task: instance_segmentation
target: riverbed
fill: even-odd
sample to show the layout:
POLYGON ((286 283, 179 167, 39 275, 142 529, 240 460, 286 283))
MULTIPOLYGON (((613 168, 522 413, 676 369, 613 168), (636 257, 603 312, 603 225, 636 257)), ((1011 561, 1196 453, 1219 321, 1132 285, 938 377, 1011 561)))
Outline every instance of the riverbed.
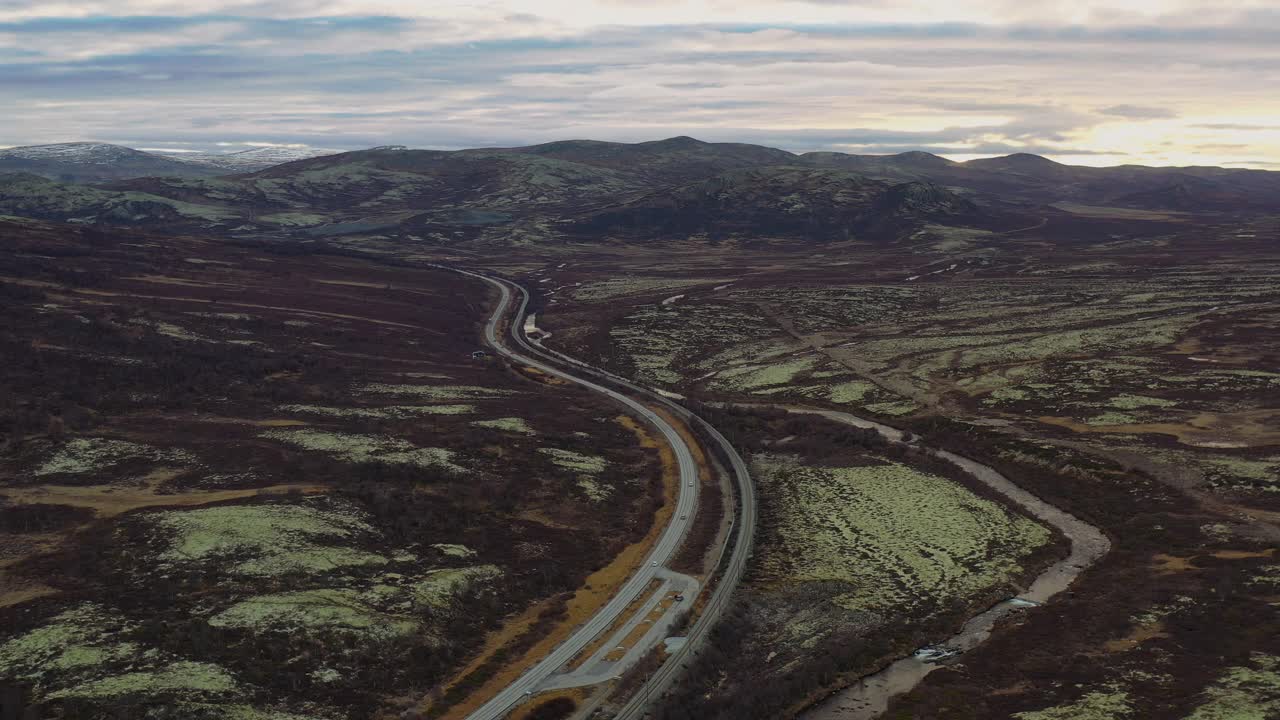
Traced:
MULTIPOLYGON (((873 429, 890 442, 909 444, 931 453, 960 467, 1041 522, 1058 530, 1069 540, 1071 549, 1067 557, 1045 569, 1026 592, 1002 602, 970 618, 956 635, 939 644, 963 652, 975 648, 987 639, 1000 619, 1014 612, 1045 603, 1064 590, 1085 570, 1109 551, 1111 542, 1100 530, 1027 492, 989 466, 941 449, 930 448, 913 441, 905 441, 901 430, 842 412, 780 405, 788 412, 820 415, 837 422, 865 429, 873 429)), ((886 711, 892 697, 908 692, 941 664, 925 662, 914 655, 909 655, 823 700, 801 716, 806 720, 872 720, 886 711)))

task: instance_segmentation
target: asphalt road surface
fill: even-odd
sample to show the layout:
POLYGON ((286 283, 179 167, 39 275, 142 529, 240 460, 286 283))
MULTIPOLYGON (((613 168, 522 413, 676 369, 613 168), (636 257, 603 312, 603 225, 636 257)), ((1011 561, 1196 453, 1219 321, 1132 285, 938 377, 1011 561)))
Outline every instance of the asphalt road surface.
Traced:
MULTIPOLYGON (((485 339, 495 352, 511 360, 573 383, 611 398, 658 430, 673 449, 679 470, 677 499, 671 522, 639 569, 601 610, 575 630, 571 636, 518 679, 468 716, 468 720, 497 720, 530 695, 538 691, 543 683, 609 627, 647 586, 678 548, 694 517, 697 502, 698 470, 690 449, 675 427, 641 403, 617 391, 569 373, 511 349, 499 341, 500 328, 513 303, 513 289, 507 282, 455 268, 447 268, 483 280, 499 289, 502 298, 485 327, 485 339)), ((517 323, 522 321, 527 297, 521 292, 522 300, 513 320, 517 323)))
MULTIPOLYGON (((546 357, 576 368, 588 376, 601 378, 615 386, 629 390, 636 396, 645 397, 702 430, 720 450, 736 482, 739 502, 735 519, 736 531, 720 576, 698 618, 688 630, 684 643, 672 648, 666 660, 658 669, 615 715, 613 720, 636 720, 646 717, 653 706, 672 685, 689 662, 700 652, 702 645, 728 606, 733 592, 743 577, 747 563, 751 556, 757 519, 757 507, 753 483, 746 464, 727 439, 705 420, 660 393, 536 343, 536 347, 523 337, 517 324, 512 324, 512 341, 532 355, 546 357)), ((517 323, 525 316, 524 308, 528 297, 527 292, 513 284, 513 288, 521 293, 523 300, 516 318, 517 323)))

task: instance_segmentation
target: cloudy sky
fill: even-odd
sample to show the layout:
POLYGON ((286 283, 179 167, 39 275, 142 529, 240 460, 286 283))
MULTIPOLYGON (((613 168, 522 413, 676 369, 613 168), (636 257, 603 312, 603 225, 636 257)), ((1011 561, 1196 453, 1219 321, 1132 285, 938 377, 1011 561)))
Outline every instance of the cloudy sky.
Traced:
POLYGON ((958 159, 1023 151, 1078 164, 1218 164, 1280 169, 1280 5, 1274 0, 701 0, 0 0, 0 146, 93 139, 149 148, 235 149, 254 144, 301 144, 342 149, 391 144, 438 148, 526 144, 568 137, 634 141, 688 134, 705 140, 755 142, 788 149, 880 153, 924 149, 958 159))

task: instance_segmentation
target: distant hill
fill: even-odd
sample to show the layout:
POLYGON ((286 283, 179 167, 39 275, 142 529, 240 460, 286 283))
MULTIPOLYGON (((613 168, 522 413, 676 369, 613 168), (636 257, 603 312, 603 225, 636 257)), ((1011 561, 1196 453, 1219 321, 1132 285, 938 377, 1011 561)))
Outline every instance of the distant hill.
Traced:
POLYGON ((63 182, 92 183, 151 176, 204 177, 219 175, 225 172, 216 168, 183 162, 170 158, 117 145, 91 142, 75 142, 58 144, 17 147, 0 150, 0 173, 24 172, 63 182))
POLYGON ((660 192, 586 216, 571 227, 576 235, 603 234, 636 237, 682 237, 704 234, 715 240, 735 236, 744 238, 799 237, 825 241, 870 237, 881 238, 925 221, 944 219, 978 220, 981 214, 977 205, 935 185, 915 181, 897 185, 855 173, 825 168, 785 165, 729 171, 699 182, 660 192))
POLYGON ((164 225, 177 228, 218 223, 235 217, 234 212, 206 205, 194 204, 144 192, 120 192, 71 183, 63 183, 30 173, 0 174, 0 214, 81 223, 103 223, 123 225, 164 225))
POLYGON ((220 170, 222 174, 254 172, 284 163, 324 156, 338 154, 345 151, 319 148, 302 148, 272 146, 255 148, 229 153, 197 153, 156 151, 157 154, 183 162, 206 166, 220 170))
POLYGON ((583 140, 562 141, 533 146, 502 149, 498 151, 533 155, 624 172, 655 183, 680 184, 736 169, 774 165, 796 164, 797 156, 786 151, 756 145, 732 143, 710 143, 682 136, 667 139, 632 144, 583 140))
POLYGON ((1056 176, 1060 177, 1069 176, 1074 169, 1082 170, 1083 168, 1074 168, 1038 155, 1023 153, 1017 153, 1005 156, 970 160, 962 164, 966 167, 995 172, 1011 172, 1032 175, 1038 177, 1056 176))
POLYGON ((630 144, 575 139, 525 147, 436 151, 393 146, 299 158, 312 152, 267 148, 222 156, 218 169, 105 144, 84 143, 11 149, 0 154, 0 170, 20 171, 0 183, 0 213, 58 220, 120 224, 164 224, 181 231, 276 237, 347 236, 440 243, 522 243, 577 239, 690 237, 782 237, 816 241, 898 238, 930 223, 997 231, 1042 226, 1060 204, 1224 215, 1280 211, 1280 173, 1217 168, 1087 167, 1065 165, 1036 155, 1019 154, 960 163, 921 151, 879 156, 823 152, 799 155, 768 147, 677 138, 630 144), (65 183, 96 181, 93 189, 65 183), (243 170, 258 163, 271 165, 248 173, 243 170))

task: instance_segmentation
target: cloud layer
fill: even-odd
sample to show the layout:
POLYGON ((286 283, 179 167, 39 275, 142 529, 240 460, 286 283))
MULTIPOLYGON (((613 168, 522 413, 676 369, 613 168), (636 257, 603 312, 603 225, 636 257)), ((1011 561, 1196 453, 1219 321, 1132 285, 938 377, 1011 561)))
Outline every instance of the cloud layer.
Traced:
POLYGON ((405 0, 0 0, 0 95, 9 111, 0 118, 0 146, 91 139, 152 147, 205 149, 220 143, 296 143, 351 148, 392 143, 438 148, 523 144, 573 137, 634 141, 684 134, 711 140, 757 142, 799 151, 823 149, 870 153, 923 149, 957 158, 1032 151, 1074 163, 1224 164, 1265 167, 1279 161, 1280 13, 1254 1, 1146 0, 1063 3, 1052 0, 963 0, 951 3, 856 0, 667 2, 651 0, 409 2, 405 0))

